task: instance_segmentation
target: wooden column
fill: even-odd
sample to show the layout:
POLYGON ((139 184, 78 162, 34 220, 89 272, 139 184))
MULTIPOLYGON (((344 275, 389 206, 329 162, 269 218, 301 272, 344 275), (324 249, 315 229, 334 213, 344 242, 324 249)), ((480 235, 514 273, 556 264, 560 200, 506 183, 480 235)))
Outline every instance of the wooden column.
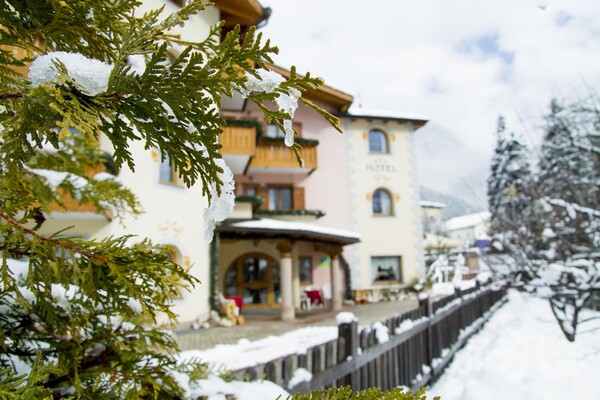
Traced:
POLYGON ((281 319, 284 321, 290 321, 295 319, 295 311, 293 303, 293 293, 292 270, 292 258, 291 254, 292 248, 292 244, 288 241, 281 241, 277 243, 277 248, 280 253, 280 285, 282 301, 281 312, 281 319))

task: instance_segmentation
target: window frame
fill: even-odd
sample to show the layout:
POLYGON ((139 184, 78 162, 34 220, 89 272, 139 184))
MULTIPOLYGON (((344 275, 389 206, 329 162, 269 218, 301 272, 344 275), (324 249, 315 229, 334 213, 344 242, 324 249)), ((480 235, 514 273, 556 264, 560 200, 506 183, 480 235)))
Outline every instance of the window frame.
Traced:
POLYGON ((400 255, 391 255, 389 256, 371 256, 370 259, 371 276, 371 280, 373 284, 403 284, 403 257, 400 255), (374 277, 373 269, 374 263, 377 259, 393 259, 394 257, 397 261, 398 272, 398 279, 377 279, 377 276, 374 277))
MULTIPOLYGON (((373 216, 378 217, 390 217, 395 215, 394 211, 394 199, 392 193, 388 189, 384 188, 378 188, 373 191, 371 202, 371 209, 373 216), (389 201, 389 209, 390 207, 389 213, 379 212, 375 212, 375 201, 377 193, 383 193, 388 197, 389 201)), ((383 209, 381 205, 379 206, 383 209)))
POLYGON ((159 161, 158 181, 162 184, 179 187, 183 187, 182 182, 180 178, 178 173, 177 168, 171 165, 167 156, 165 156, 165 159, 159 161), (169 170, 170 179, 168 180, 163 179, 163 168, 168 168, 169 170))
POLYGON ((243 193, 244 195, 256 197, 260 195, 258 193, 259 189, 259 186, 256 184, 248 184, 244 183, 243 186, 243 193), (250 194, 249 191, 254 191, 254 194, 250 194))
POLYGON ((268 202, 267 210, 272 211, 290 211, 294 209, 293 186, 289 185, 272 185, 267 186, 267 190, 268 202), (290 198, 290 208, 282 208, 282 203, 281 190, 289 190, 290 198), (276 190, 278 194, 277 195, 277 204, 274 208, 272 205, 271 196, 271 190, 276 190))
POLYGON ((389 135, 386 130, 377 127, 375 128, 371 128, 368 133, 367 140, 369 148, 369 153, 376 154, 390 154, 390 144, 389 135), (381 134, 383 138, 384 150, 374 150, 371 145, 371 135, 377 132, 381 134))

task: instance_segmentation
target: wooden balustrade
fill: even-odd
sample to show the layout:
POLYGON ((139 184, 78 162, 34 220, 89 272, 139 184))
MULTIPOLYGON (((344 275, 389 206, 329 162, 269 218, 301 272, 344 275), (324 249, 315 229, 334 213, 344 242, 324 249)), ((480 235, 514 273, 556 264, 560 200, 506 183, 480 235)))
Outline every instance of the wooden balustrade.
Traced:
POLYGON ((64 192, 62 196, 62 206, 57 203, 51 203, 50 206, 52 210, 59 212, 97 212, 98 210, 93 204, 87 203, 81 203, 77 200, 72 197, 68 192, 64 192))
POLYGON ((224 126, 220 138, 220 142, 222 146, 221 150, 221 154, 226 155, 228 154, 251 155, 255 154, 256 144, 256 129, 253 127, 224 126))
MULTIPOLYGON (((277 143, 268 142, 266 143, 258 143, 255 154, 250 164, 250 167, 290 168, 300 168, 294 152, 283 143, 277 143)), ((317 146, 313 145, 305 144, 301 153, 304 163, 304 169, 317 169, 317 146)))

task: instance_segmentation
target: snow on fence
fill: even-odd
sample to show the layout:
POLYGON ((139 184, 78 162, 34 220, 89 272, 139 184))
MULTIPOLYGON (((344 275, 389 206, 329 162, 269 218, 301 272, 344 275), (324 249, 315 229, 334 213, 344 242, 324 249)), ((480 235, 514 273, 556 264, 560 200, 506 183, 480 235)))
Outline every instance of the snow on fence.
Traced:
POLYGON ((435 381, 449 363, 454 355, 465 343, 471 335, 479 330, 491 315, 505 301, 506 289, 490 286, 472 288, 434 302, 424 299, 420 301, 418 308, 359 330, 357 321, 338 324, 338 339, 311 348, 304 354, 296 354, 276 359, 264 364, 232 372, 235 378, 249 381, 264 379, 271 381, 293 392, 305 393, 317 389, 350 385, 354 391, 376 386, 386 390, 400 385, 418 389, 435 381))

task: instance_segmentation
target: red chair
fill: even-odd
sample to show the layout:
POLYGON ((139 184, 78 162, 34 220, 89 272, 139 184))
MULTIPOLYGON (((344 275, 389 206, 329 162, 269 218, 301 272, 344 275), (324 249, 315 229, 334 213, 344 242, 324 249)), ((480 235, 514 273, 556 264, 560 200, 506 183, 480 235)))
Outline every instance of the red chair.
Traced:
POLYGON ((323 305, 323 298, 322 294, 320 290, 305 290, 305 292, 310 302, 312 308, 316 305, 323 305))

